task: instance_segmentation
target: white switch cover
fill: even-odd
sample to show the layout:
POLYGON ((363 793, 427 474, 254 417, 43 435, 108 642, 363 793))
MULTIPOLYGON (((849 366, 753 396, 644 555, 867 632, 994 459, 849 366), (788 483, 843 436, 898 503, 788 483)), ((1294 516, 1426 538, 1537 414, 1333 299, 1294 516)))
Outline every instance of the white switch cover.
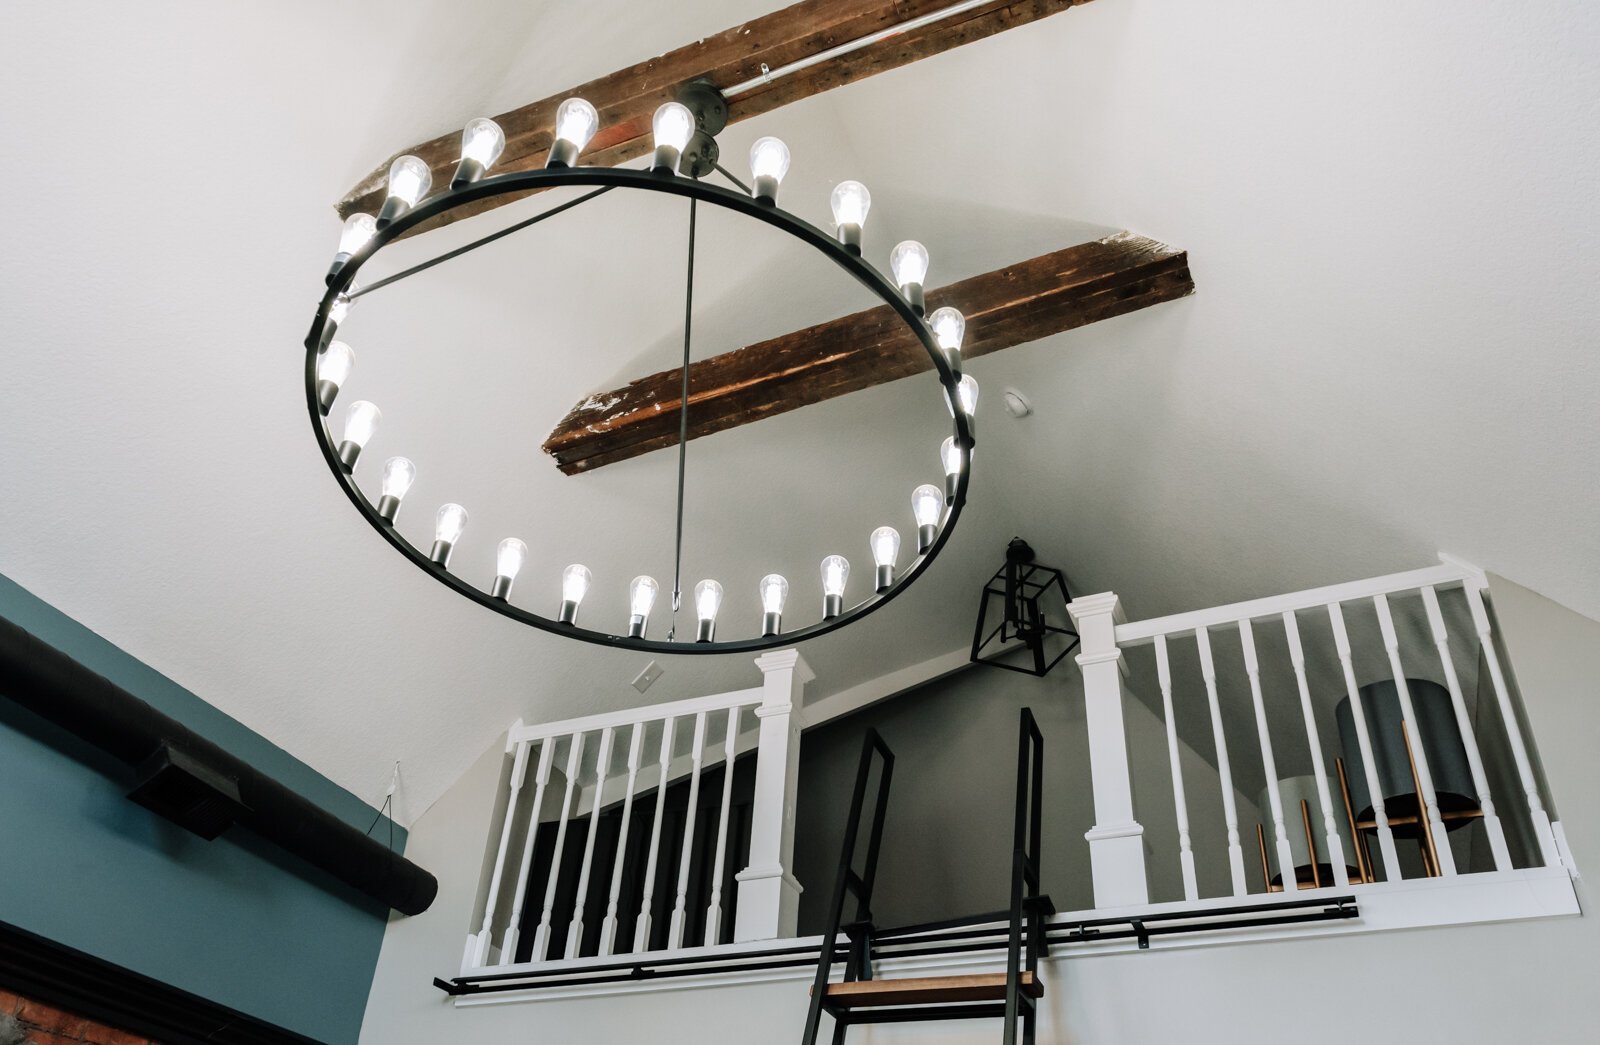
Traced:
POLYGON ((642 694, 662 675, 664 670, 656 661, 652 660, 639 674, 632 682, 633 687, 642 694))

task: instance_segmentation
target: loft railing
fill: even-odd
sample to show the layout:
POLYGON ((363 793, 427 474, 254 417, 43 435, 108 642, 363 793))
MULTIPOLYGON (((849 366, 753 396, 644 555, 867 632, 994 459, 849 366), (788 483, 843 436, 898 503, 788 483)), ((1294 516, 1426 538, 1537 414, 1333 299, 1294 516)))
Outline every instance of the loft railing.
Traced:
POLYGON ((1176 848, 1184 899, 1200 900, 1197 853, 1225 860, 1232 896, 1247 895, 1246 853, 1235 782, 1240 764, 1260 765, 1265 785, 1257 835, 1264 890, 1274 890, 1269 865, 1275 861, 1283 889, 1357 886, 1419 875, 1448 878, 1462 873, 1447 828, 1465 818, 1481 819, 1491 856, 1482 871, 1513 870, 1507 823, 1529 841, 1523 866, 1560 866, 1559 849, 1485 604, 1486 578, 1474 567, 1448 560, 1424 569, 1132 623, 1123 623, 1115 593, 1078 598, 1069 607, 1079 629, 1093 789, 1094 827, 1087 833, 1096 909, 1149 903, 1144 832, 1134 807, 1124 715, 1129 654, 1153 646, 1177 829, 1176 848), (1205 702, 1226 840, 1198 840, 1191 828, 1178 731, 1185 700, 1205 702), (1441 803, 1431 752, 1450 752, 1458 739, 1476 802, 1441 803), (1475 723, 1461 679, 1481 665, 1489 683, 1477 688, 1494 707, 1493 737, 1475 723), (1481 741, 1492 741, 1518 794, 1514 802, 1499 802, 1481 741), (1306 750, 1310 779, 1288 775, 1275 750, 1274 735, 1306 750), (1388 808, 1396 787, 1379 770, 1409 763, 1412 810, 1388 808), (1372 815, 1363 818, 1352 801, 1345 762, 1358 763, 1372 815), (1318 726, 1330 699, 1348 701, 1339 723, 1342 745, 1318 726), (1230 750, 1229 729, 1247 715, 1256 740, 1252 751, 1230 750), (1403 862, 1395 829, 1417 842, 1418 858, 1403 862), (1435 700, 1419 715, 1420 697, 1437 695, 1435 700), (1231 659, 1223 660, 1217 642, 1227 642, 1231 659), (1465 624, 1452 636, 1447 617, 1465 624), (1371 858, 1369 838, 1377 842, 1378 859, 1371 858), (1301 881, 1308 853, 1310 881, 1301 881), (1462 604, 1442 609, 1445 597, 1462 604), (1274 660, 1261 651, 1270 642, 1274 660))
POLYGON ((541 725, 512 727, 506 744, 511 760, 494 859, 488 873, 481 918, 467 938, 462 971, 515 964, 553 959, 619 955, 666 949, 793 936, 799 889, 792 876, 794 782, 798 771, 799 708, 810 670, 793 649, 757 657, 764 683, 756 688, 541 725), (747 864, 735 876, 737 896, 724 895, 732 867, 745 858, 731 831, 736 761, 749 752, 755 759, 748 825, 747 864), (703 779, 720 770, 720 797, 700 819, 703 779), (618 824, 607 858, 596 861, 603 812, 618 824), (597 941, 585 928, 596 890, 606 890, 597 941), (626 905, 624 881, 632 882, 637 906, 626 905), (687 787, 687 800, 678 808, 670 798, 687 787), (570 848, 581 829, 581 851, 570 848), (729 934, 728 908, 736 915, 729 934), (631 920, 632 933, 618 933, 631 920), (664 935, 657 919, 666 914, 664 935), (714 814, 714 835, 706 831, 714 814))

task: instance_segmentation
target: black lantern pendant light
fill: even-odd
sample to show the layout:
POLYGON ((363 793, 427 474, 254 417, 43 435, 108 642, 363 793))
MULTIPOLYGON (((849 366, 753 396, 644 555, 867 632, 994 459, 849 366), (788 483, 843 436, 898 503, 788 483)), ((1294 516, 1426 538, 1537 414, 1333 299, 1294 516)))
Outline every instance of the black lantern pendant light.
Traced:
POLYGON ((1078 632, 1071 626, 1066 607, 1070 597, 1063 571, 1035 563, 1035 551, 1019 536, 1008 544, 1005 565, 995 573, 982 590, 970 661, 1042 677, 1079 645, 1078 632))

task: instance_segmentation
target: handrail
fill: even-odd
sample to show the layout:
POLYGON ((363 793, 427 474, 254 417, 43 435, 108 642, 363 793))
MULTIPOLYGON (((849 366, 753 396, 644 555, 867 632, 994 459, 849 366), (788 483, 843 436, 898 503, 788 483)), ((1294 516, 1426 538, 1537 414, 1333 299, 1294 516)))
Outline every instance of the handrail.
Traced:
POLYGON ((669 702, 619 710, 559 721, 512 727, 508 735, 508 750, 519 743, 636 724, 754 705, 762 702, 764 690, 760 686, 751 688, 669 702))

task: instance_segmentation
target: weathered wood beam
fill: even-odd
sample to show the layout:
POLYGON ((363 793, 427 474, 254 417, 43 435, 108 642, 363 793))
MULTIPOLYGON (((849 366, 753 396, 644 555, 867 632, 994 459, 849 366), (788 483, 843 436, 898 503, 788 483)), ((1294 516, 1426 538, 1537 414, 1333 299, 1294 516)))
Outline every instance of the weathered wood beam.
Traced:
MULTIPOLYGON (((579 95, 598 107, 601 127, 582 157, 583 164, 613 166, 644 154, 652 148, 651 116, 683 84, 703 77, 721 90, 762 77, 764 67, 773 70, 950 6, 954 0, 804 0, 788 7, 657 57, 494 117, 506 134, 506 148, 493 173, 543 167, 551 141, 555 109, 563 99, 579 95)), ((748 119, 781 106, 1058 13, 1089 0, 1000 0, 903 33, 754 87, 728 99, 730 123, 748 119)), ((456 129, 406 150, 429 163, 436 187, 446 185, 460 156, 460 130, 456 129)), ((355 212, 376 213, 384 200, 389 157, 335 204, 341 219, 355 212)), ((455 209, 431 227, 508 203, 519 197, 501 196, 455 209)), ((731 157, 730 168, 742 168, 742 158, 731 157)))
MULTIPOLYGON (((1193 293, 1186 253, 1142 236, 1120 233, 976 276, 927 293, 929 311, 947 303, 962 310, 968 321, 963 357, 970 359, 1193 293)), ((879 306, 690 364, 689 438, 695 438, 932 369, 925 349, 888 306, 879 306)), ((567 414, 543 445, 563 473, 574 474, 677 444, 682 371, 677 368, 638 379, 622 388, 589 396, 567 414)))

